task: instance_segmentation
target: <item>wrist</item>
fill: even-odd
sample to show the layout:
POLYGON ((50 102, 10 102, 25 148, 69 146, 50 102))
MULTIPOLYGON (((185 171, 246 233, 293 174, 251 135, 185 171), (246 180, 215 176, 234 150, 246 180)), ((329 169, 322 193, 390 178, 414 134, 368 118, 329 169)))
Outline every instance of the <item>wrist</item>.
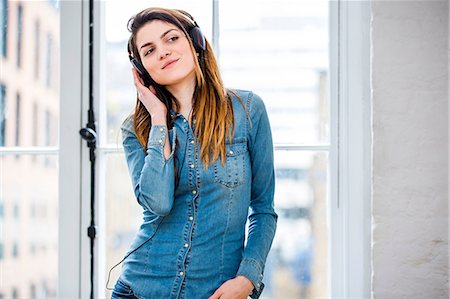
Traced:
POLYGON ((151 119, 152 125, 167 125, 166 122, 166 115, 164 114, 157 114, 155 115, 151 115, 151 119))
POLYGON ((239 275, 235 277, 239 280, 240 280, 249 291, 252 291, 254 288, 255 287, 251 281, 251 280, 246 277, 242 275, 239 275))

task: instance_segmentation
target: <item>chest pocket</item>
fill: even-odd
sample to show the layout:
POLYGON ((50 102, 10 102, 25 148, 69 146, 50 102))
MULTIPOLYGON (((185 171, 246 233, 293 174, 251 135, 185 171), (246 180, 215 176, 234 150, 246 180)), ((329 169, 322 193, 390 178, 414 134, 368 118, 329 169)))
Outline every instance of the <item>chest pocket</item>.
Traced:
POLYGON ((235 140, 236 142, 232 144, 226 144, 226 161, 224 166, 222 166, 222 162, 219 158, 214 165, 215 182, 220 183, 224 185, 229 188, 234 188, 243 184, 245 176, 245 165, 247 149, 247 143, 245 139, 242 141, 235 140))

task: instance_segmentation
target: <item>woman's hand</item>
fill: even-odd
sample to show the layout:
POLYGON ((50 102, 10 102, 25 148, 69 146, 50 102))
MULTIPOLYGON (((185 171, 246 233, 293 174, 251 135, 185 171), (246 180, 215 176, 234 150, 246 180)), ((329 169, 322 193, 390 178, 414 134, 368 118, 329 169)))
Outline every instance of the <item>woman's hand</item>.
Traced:
POLYGON ((150 85, 149 89, 144 85, 142 80, 135 68, 132 69, 134 81, 137 91, 139 100, 143 103, 150 115, 152 120, 152 123, 155 124, 160 121, 165 122, 167 111, 167 107, 157 98, 156 93, 154 87, 150 85))
POLYGON ((208 298, 209 299, 247 299, 250 294, 254 288, 253 284, 249 279, 244 276, 239 275, 233 279, 231 279, 225 282, 215 291, 213 295, 208 298))

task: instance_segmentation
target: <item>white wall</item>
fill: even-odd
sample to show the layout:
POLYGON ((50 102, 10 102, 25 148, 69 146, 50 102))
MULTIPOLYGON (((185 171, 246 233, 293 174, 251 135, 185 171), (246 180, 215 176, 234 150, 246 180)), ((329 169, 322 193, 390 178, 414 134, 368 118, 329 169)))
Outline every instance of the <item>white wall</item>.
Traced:
POLYGON ((372 284, 373 298, 448 298, 448 108, 448 73, 449 61, 448 42, 449 28, 448 24, 449 10, 447 1, 374 1, 372 5, 372 41, 373 155, 373 220, 373 270, 372 284))

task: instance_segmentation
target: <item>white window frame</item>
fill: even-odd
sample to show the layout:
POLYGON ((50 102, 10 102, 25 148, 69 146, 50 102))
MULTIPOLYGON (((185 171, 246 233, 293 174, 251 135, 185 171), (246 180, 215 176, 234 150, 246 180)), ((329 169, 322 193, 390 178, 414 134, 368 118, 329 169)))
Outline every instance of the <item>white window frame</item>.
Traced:
POLYGON ((331 298, 371 298, 371 151, 371 129, 370 40, 371 1, 342 1, 330 1, 330 93, 331 115, 330 130, 331 134, 330 169, 329 207, 330 215, 330 244, 329 249, 330 263, 330 281, 331 298))
MULTIPOLYGON (((58 298, 90 298, 90 240, 86 233, 90 223, 90 172, 89 151, 85 141, 81 141, 78 131, 87 124, 87 112, 89 105, 89 2, 83 1, 61 0, 60 5, 60 116, 59 133, 60 148, 59 163, 59 244, 58 267, 58 298)), ((95 261, 98 262, 99 255, 98 238, 95 243, 95 261)), ((96 223, 98 228, 98 204, 96 200, 96 223)), ((98 271, 97 266, 94 270, 96 276, 98 271)), ((93 92, 98 95, 98 89, 93 92)), ((99 285, 97 280, 94 285, 99 285)), ((98 6, 98 0, 94 3, 98 6)), ((96 292, 93 298, 97 298, 96 292)), ((94 78, 98 78, 95 73, 94 78)), ((94 81, 94 86, 98 82, 94 81)), ((99 234, 97 230, 97 238, 99 234)))
MULTIPOLYGON (((329 288, 331 298, 371 298, 371 292, 371 136, 370 35, 370 1, 336 1, 330 1, 330 140, 328 182, 328 214, 330 239, 329 254, 329 288)), ((87 235, 87 228, 90 222, 90 176, 89 151, 77 131, 86 124, 89 98, 88 89, 88 67, 89 1, 62 0, 60 4, 61 36, 61 77, 59 179, 59 233, 58 298, 72 297, 88 299, 90 292, 90 262, 89 249, 90 241, 87 235)), ((101 255, 102 231, 97 230, 95 253, 96 266, 95 270, 96 280, 95 298, 99 298, 98 290, 103 295, 104 270, 99 271, 98 265, 103 264, 101 255)), ((98 201, 101 178, 97 175, 96 222, 98 230, 104 222, 104 214, 98 201)), ((99 59, 94 59, 94 87, 101 85, 95 78, 101 78, 99 59)), ((96 1, 94 12, 96 21, 102 16, 101 1, 96 1)), ((100 41, 102 28, 94 24, 95 41, 100 41)), ((99 109, 99 92, 98 87, 95 91, 95 108, 98 115, 99 109)), ((101 51, 98 47, 94 51, 95 57, 99 57, 101 51)), ((97 174, 103 171, 97 167, 97 174)))

